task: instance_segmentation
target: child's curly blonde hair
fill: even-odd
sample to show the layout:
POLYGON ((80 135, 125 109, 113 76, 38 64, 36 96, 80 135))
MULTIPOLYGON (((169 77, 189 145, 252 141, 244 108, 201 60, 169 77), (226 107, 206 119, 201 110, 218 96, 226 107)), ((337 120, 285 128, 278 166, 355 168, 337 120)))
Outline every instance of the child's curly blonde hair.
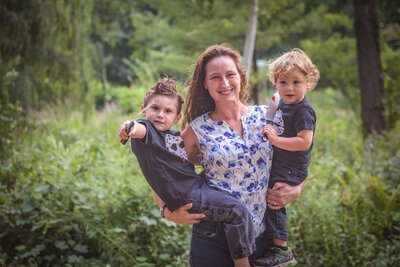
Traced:
POLYGON ((277 79, 282 75, 286 75, 293 71, 295 68, 299 69, 306 77, 308 83, 309 81, 310 87, 306 90, 310 91, 315 88, 317 84, 320 77, 320 74, 317 68, 312 62, 310 58, 300 49, 295 48, 290 51, 285 53, 279 57, 273 60, 268 62, 268 73, 270 81, 276 86, 277 79))

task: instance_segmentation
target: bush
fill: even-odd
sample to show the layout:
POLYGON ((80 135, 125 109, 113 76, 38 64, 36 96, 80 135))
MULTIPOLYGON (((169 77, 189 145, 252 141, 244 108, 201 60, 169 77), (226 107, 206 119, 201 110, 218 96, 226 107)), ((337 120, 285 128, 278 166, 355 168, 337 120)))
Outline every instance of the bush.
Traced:
POLYGON ((385 100, 385 108, 387 112, 389 120, 390 128, 393 129, 400 120, 400 107, 398 104, 398 100, 400 97, 400 90, 398 90, 400 83, 399 70, 397 62, 399 62, 400 58, 400 49, 394 50, 384 43, 381 45, 383 46, 381 55, 382 59, 383 79, 384 84, 385 100))
POLYGON ((127 147, 122 148, 116 135, 119 124, 122 120, 113 109, 107 109, 92 118, 90 124, 83 124, 82 114, 66 107, 44 111, 36 114, 28 127, 30 134, 19 141, 19 145, 14 148, 14 156, 10 157, 11 167, 2 166, 2 173, 16 177, 13 187, 8 187, 2 182, 0 193, 0 216, 0 257, 4 265, 55 266, 97 266, 105 263, 114 266, 166 266, 170 264, 185 261, 187 257, 189 231, 188 227, 180 227, 161 219, 150 190, 143 178, 134 157, 127 147))
POLYGON ((131 88, 124 86, 114 86, 110 87, 109 84, 105 92, 100 82, 96 81, 92 83, 92 91, 96 109, 99 110, 103 109, 107 105, 105 104, 115 103, 119 106, 124 114, 132 113, 136 114, 140 112, 140 107, 143 102, 146 92, 150 88, 145 88, 141 86, 136 88, 132 86, 131 88))
POLYGON ((314 104, 318 118, 312 158, 309 175, 300 198, 292 203, 288 209, 289 215, 289 242, 294 244, 299 256, 299 262, 306 266, 392 266, 400 260, 397 252, 400 248, 400 211, 399 172, 400 146, 399 131, 395 131, 389 134, 387 139, 375 135, 363 141, 359 119, 345 107, 350 104, 331 89, 321 93, 313 92, 309 94, 310 101, 314 104), (387 159, 388 152, 393 156, 387 159))
MULTIPOLYGON (((0 264, 9 266, 188 266, 188 256, 190 228, 176 225, 160 218, 152 193, 142 175, 134 156, 127 146, 120 145, 117 133, 119 125, 124 120, 115 105, 106 105, 103 110, 88 115, 87 121, 83 122, 83 114, 69 106, 67 101, 66 106, 43 109, 40 113, 31 111, 28 120, 19 121, 15 115, 7 136, 12 148, 1 163, 0 212, 0 264)), ((349 107, 349 102, 336 91, 329 89, 311 92, 308 96, 317 113, 317 126, 310 170, 302 195, 288 206, 288 223, 289 245, 295 248, 300 266, 394 266, 400 262, 400 196, 400 124, 384 137, 371 136, 363 141, 359 119, 349 107)))

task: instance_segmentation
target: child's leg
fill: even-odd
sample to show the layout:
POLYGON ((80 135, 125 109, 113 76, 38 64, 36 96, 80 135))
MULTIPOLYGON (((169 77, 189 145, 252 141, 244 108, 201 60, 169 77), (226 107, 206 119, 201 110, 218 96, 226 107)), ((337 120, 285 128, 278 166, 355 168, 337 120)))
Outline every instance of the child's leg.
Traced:
MULTIPOLYGON (((267 225, 267 229, 270 228, 272 240, 274 245, 280 248, 285 250, 287 247, 287 221, 286 210, 284 207, 278 210, 274 210, 267 208, 266 216, 265 220, 271 224, 267 225), (271 216, 272 219, 268 219, 267 216, 271 216)), ((280 166, 276 163, 271 172, 271 175, 269 183, 269 188, 273 188, 276 182, 284 182, 291 185, 299 185, 306 178, 308 173, 307 169, 301 170, 289 168, 285 166, 280 166)))
MULTIPOLYGON (((278 210, 274 210, 267 207, 264 218, 266 223, 266 237, 273 241, 273 246, 270 251, 265 254, 264 257, 260 258, 255 261, 255 266, 259 267, 266 266, 288 266, 296 263, 293 253, 291 249, 287 247, 287 240, 286 217, 286 209, 282 208, 278 210)), ((269 187, 273 189, 274 183, 275 184, 273 180, 270 180, 269 187)))
POLYGON ((275 219, 275 223, 273 227, 274 231, 269 234, 272 239, 273 246, 270 251, 266 253, 263 257, 256 260, 254 265, 257 267, 278 266, 282 267, 287 266, 292 266, 296 264, 296 262, 293 251, 287 245, 286 220, 286 213, 284 208, 278 210, 274 210, 267 208, 269 215, 274 214, 275 219))
MULTIPOLYGON (((194 206, 200 205, 198 206, 199 212, 207 214, 204 220, 214 221, 223 223, 228 246, 231 256, 234 261, 238 260, 238 264, 245 262, 249 263, 247 257, 251 255, 255 250, 255 231, 253 231, 253 226, 250 213, 242 201, 238 199, 226 192, 212 188, 206 185, 200 188, 200 195, 201 203, 193 201, 194 206)), ((247 266, 245 265, 237 265, 240 266, 247 266)))
MULTIPOLYGON (((265 233, 266 237, 273 241, 274 246, 275 245, 284 247, 287 246, 286 240, 287 240, 286 210, 284 207, 278 210, 270 209, 272 208, 267 207, 264 216, 266 227, 266 231, 265 233)), ((288 176, 288 172, 286 168, 280 167, 278 163, 274 164, 272 168, 268 185, 269 188, 272 189, 274 188, 276 182, 286 182, 285 179, 289 180, 288 176)))
POLYGON ((275 246, 286 247, 287 247, 287 241, 282 239, 277 238, 273 238, 272 241, 275 246))
POLYGON ((267 209, 265 215, 265 219, 267 232, 266 233, 267 237, 271 239, 274 246, 278 246, 283 248, 284 249, 287 245, 287 238, 286 215, 286 209, 284 208, 279 209, 281 210, 273 210, 267 207, 267 209))
POLYGON ((249 262, 248 257, 244 257, 246 258, 242 258, 240 259, 234 260, 234 266, 237 267, 250 267, 250 263, 249 262))
MULTIPOLYGON (((272 240, 274 245, 282 246, 286 246, 287 235, 286 222, 286 210, 284 207, 278 210, 270 209, 272 208, 267 207, 264 215, 264 219, 266 227, 265 235, 268 239, 272 240)), ((274 179, 270 179, 269 184, 269 188, 273 188, 275 184, 274 179)))

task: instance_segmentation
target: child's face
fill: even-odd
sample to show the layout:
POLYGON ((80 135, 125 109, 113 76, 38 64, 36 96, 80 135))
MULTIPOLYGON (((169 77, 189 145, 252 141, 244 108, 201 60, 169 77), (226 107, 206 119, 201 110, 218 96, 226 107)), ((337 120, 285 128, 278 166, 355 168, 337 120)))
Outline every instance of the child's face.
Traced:
POLYGON ((292 71, 284 75, 279 76, 277 80, 276 85, 278 92, 280 96, 283 100, 285 104, 295 104, 303 100, 305 93, 306 95, 307 89, 311 86, 307 81, 306 76, 297 68, 292 71))
POLYGON ((157 130, 161 131, 165 131, 170 129, 174 123, 177 123, 181 117, 181 114, 177 114, 177 100, 175 97, 162 95, 154 95, 149 102, 150 107, 143 112, 147 119, 154 125, 157 130))

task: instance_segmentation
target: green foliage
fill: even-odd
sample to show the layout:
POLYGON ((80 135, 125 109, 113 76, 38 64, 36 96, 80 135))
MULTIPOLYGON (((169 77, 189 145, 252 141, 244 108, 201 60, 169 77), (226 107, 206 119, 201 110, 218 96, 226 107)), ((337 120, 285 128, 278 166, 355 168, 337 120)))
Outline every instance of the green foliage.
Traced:
POLYGON ((91 87, 96 109, 100 110, 104 108, 108 105, 113 105, 117 104, 121 109, 122 113, 126 114, 129 113, 134 113, 136 114, 140 112, 140 107, 143 102, 145 95, 146 91, 151 87, 147 88, 131 85, 131 87, 121 86, 117 86, 109 87, 109 85, 104 93, 102 86, 100 82, 92 82, 91 87))
MULTIPOLYGON (((28 121, 17 128, 9 127, 10 133, 30 130, 29 134, 21 135, 8 134, 13 149, 9 151, 7 160, 1 163, 0 209, 0 260, 4 265, 37 266, 97 266, 101 265, 120 266, 188 266, 189 228, 176 225, 160 218, 150 190, 130 149, 119 144, 117 132, 120 123, 126 119, 114 105, 107 105, 103 110, 88 114, 88 121, 84 123, 83 114, 71 108, 72 103, 61 107, 49 107, 39 112, 31 112, 28 121)), ((318 121, 310 173, 301 196, 288 207, 289 244, 295 248, 300 266, 392 266, 400 260, 397 252, 400 248, 400 130, 399 125, 384 138, 375 136, 363 141, 358 118, 350 107, 350 102, 333 89, 312 91, 308 96, 317 112, 318 121)), ((111 92, 123 89, 111 88, 111 92)))
MULTIPOLYGON (((14 82, 16 74, 13 68, 15 64, 18 64, 18 57, 4 65, 0 64, 0 85, 0 155, 0 161, 7 161, 11 151, 12 151, 12 141, 15 140, 15 137, 20 135, 19 127, 22 122, 20 118, 22 114, 22 110, 18 102, 12 103, 6 88, 10 87, 14 82)), ((0 56, 0 63, 2 62, 0 56)))
POLYGON ((143 103, 146 91, 151 88, 137 88, 133 87, 132 89, 126 88, 121 88, 118 90, 114 90, 115 97, 121 108, 124 113, 132 113, 136 114, 140 112, 140 108, 143 103))
POLYGON ((364 142, 360 130, 360 123, 354 113, 349 110, 350 102, 344 100, 336 91, 328 90, 323 93, 311 92, 309 98, 316 110, 318 118, 313 152, 309 176, 300 198, 291 204, 288 210, 289 214, 288 229, 290 233, 289 242, 293 244, 299 256, 300 263, 305 266, 394 266, 400 259, 397 252, 400 248, 400 201, 399 172, 400 154, 399 129, 395 130, 388 135, 388 139, 372 136, 364 142))
POLYGON ((129 56, 129 60, 140 65, 144 62, 150 66, 153 72, 159 75, 165 74, 185 81, 190 66, 198 55, 207 47, 213 44, 227 42, 231 43, 236 49, 241 50, 244 42, 248 12, 250 7, 247 1, 226 1, 222 0, 212 1, 198 1, 190 2, 177 0, 165 1, 148 1, 144 4, 140 2, 135 11, 131 15, 131 22, 134 30, 129 41, 134 50, 129 56))
POLYGON ((400 80, 399 73, 400 69, 398 63, 400 60, 400 49, 395 50, 391 48, 387 45, 383 44, 382 55, 381 54, 382 60, 383 77, 385 97, 384 101, 385 105, 388 115, 390 127, 394 129, 396 122, 400 121, 400 106, 398 103, 398 99, 400 99, 400 80))
POLYGON ((321 74, 320 86, 324 87, 325 86, 330 85, 344 94, 350 101, 351 106, 357 111, 360 103, 360 92, 358 86, 358 72, 357 63, 356 44, 354 38, 341 37, 339 34, 326 39, 304 40, 301 44, 305 51, 317 66, 321 74))
POLYGON ((112 266, 167 266, 172 263, 181 263, 187 259, 189 228, 177 226, 160 218, 158 210, 152 198, 152 193, 142 177, 137 163, 128 146, 122 148, 116 135, 119 123, 124 120, 111 107, 91 117, 90 123, 85 124, 81 113, 67 106, 63 108, 49 108, 39 113, 33 113, 28 127, 30 134, 19 140, 15 140, 13 152, 7 164, 1 164, 2 177, 15 177, 14 181, 2 180, 0 190, 0 257, 3 263, 36 266, 97 266, 105 264, 112 266))
MULTIPOLYGON (((242 51, 250 5, 248 1, 226 1, 222 0, 190 1, 171 0, 103 1, 67 1, 13 0, 0 4, 0 10, 3 15, 0 19, 0 33, 5 37, 0 39, 0 65, 7 66, 9 75, 13 75, 13 82, 4 87, 10 96, 11 102, 19 101, 22 107, 39 109, 47 103, 58 103, 72 98, 86 113, 91 107, 90 93, 93 78, 104 82, 103 94, 96 91, 96 107, 103 107, 110 94, 105 87, 112 84, 142 86, 146 88, 164 74, 184 82, 195 59, 204 48, 212 44, 228 42, 237 50, 242 51)), ((343 92, 350 100, 356 111, 359 107, 359 95, 352 1, 275 0, 271 1, 259 1, 259 11, 256 44, 257 58, 264 60, 275 56, 281 52, 293 47, 303 48, 311 57, 321 71, 320 87, 332 87, 343 92)), ((398 4, 387 0, 379 2, 382 51, 387 110, 391 128, 399 118, 399 111, 395 102, 397 89, 398 33, 398 20, 395 16, 398 4)), ((266 81, 258 78, 252 80, 260 86, 266 81)))
MULTIPOLYGON (((206 0, 202 1, 159 0, 115 1, 79 1, 8 0, 0 3, 0 171, 0 264, 19 266, 186 266, 187 260, 189 230, 160 219, 149 189, 145 183, 134 157, 126 146, 120 149, 117 130, 120 123, 128 119, 126 114, 138 114, 146 91, 163 75, 178 79, 178 89, 182 92, 182 82, 195 59, 204 48, 215 43, 230 42, 239 52, 243 46, 249 8, 249 1, 206 0)), ((399 180, 400 174, 399 73, 398 6, 396 1, 379 1, 382 34, 381 46, 386 109, 391 129, 384 137, 373 136, 363 139, 360 131, 358 79, 351 1, 275 0, 260 2, 256 48, 258 57, 265 60, 290 47, 301 47, 310 56, 321 72, 321 79, 317 89, 309 95, 318 115, 317 131, 310 176, 300 198, 289 206, 289 242, 294 244, 301 264, 311 266, 392 266, 398 264, 400 244, 399 180)), ((262 83, 266 77, 264 69, 250 78, 253 83, 262 83)))
MULTIPOLYGON (((18 100, 25 109, 30 108, 40 109, 45 103, 62 101, 72 97, 85 103, 85 96, 88 92, 87 83, 91 75, 91 67, 89 63, 91 59, 91 45, 88 39, 87 32, 90 27, 90 13, 92 1, 61 1, 18 0, 14 1, 3 1, 0 5, 2 15, 0 21, 0 33, 2 37, 0 41, 0 53, 1 57, 0 64, 11 68, 7 72, 14 76, 12 83, 5 87, 13 104, 18 100)), ((0 80, 5 77, 1 76, 0 80)))

